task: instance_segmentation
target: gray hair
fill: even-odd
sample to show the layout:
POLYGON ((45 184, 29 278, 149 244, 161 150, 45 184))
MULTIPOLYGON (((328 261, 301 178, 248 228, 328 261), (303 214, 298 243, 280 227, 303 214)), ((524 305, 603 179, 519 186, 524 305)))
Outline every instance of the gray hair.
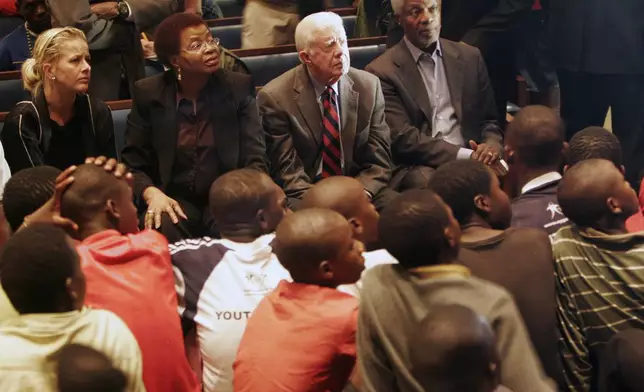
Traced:
POLYGON ((338 15, 332 12, 319 12, 310 15, 301 20, 297 26, 295 32, 295 43, 298 52, 308 50, 312 41, 313 41, 318 33, 331 29, 337 34, 347 37, 342 18, 338 15))

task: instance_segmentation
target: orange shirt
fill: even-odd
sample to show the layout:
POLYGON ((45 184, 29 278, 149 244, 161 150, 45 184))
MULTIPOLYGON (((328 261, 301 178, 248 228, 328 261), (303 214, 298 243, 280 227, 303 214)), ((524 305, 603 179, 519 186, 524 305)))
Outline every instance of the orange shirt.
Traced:
POLYGON ((234 366, 234 391, 239 392, 266 392, 289 391, 327 392, 340 391, 347 385, 356 360, 356 349, 355 340, 357 325, 358 299, 334 289, 282 281, 274 291, 262 300, 249 320, 239 348, 234 366))
POLYGON ((81 259, 81 264, 87 281, 86 304, 96 308, 110 310, 122 318, 137 340, 142 353, 143 363, 143 381, 148 392, 200 392, 200 386, 186 358, 173 275, 167 240, 158 232, 150 230, 130 235, 122 235, 112 229, 88 237, 78 245, 77 249, 81 259))

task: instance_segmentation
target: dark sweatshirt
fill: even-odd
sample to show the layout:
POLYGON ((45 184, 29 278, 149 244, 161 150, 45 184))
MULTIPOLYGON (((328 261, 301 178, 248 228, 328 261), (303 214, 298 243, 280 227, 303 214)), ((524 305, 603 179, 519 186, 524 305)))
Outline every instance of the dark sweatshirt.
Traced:
POLYGON ((500 287, 468 275, 467 269, 460 266, 438 266, 438 271, 430 275, 429 268, 425 268, 423 279, 411 274, 400 265, 380 265, 365 273, 361 298, 357 339, 358 354, 363 384, 362 391, 375 392, 423 392, 422 388, 412 375, 411 370, 414 366, 409 357, 409 346, 415 343, 410 340, 419 324, 431 310, 433 306, 455 304, 468 307, 488 319, 497 336, 497 346, 501 359, 501 383, 514 391, 527 392, 546 392, 555 390, 550 380, 546 378, 536 356, 522 320, 509 293, 500 287))
POLYGON ((558 348, 554 270, 554 264, 551 245, 547 234, 541 229, 523 228, 525 229, 510 229, 497 236, 478 242, 462 242, 458 262, 469 268, 474 276, 500 285, 511 294, 525 322, 529 335, 546 373, 551 378, 561 383, 563 378, 558 348))

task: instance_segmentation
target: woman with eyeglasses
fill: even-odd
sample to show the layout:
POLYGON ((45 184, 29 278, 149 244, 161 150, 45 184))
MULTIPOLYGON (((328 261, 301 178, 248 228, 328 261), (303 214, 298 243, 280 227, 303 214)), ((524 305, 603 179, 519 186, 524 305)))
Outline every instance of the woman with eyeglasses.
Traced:
POLYGON ((131 112, 129 116, 122 158, 134 174, 134 193, 140 207, 145 209, 143 220, 145 228, 155 228, 161 231, 171 243, 183 239, 217 235, 208 208, 209 189, 214 180, 226 172, 241 168, 253 168, 267 172, 264 136, 256 105, 254 87, 250 76, 220 69, 219 39, 213 38, 207 24, 198 16, 188 13, 171 15, 159 25, 155 34, 155 50, 160 61, 169 68, 167 72, 136 82, 131 112))

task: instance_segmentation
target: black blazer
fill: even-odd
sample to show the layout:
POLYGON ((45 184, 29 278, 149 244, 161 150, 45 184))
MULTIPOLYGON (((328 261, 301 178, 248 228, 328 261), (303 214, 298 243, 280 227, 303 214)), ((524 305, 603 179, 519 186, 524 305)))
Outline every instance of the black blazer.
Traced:
POLYGON ((616 1, 596 0, 565 0, 565 1, 550 1, 550 19, 553 47, 556 65, 560 68, 571 71, 605 74, 644 74, 644 0, 620 0, 616 1))
MULTIPOLYGON (((16 104, 6 118, 1 137, 6 159, 13 173, 26 168, 49 164, 45 158, 49 148, 52 135, 49 118, 49 111, 44 95, 41 90, 31 101, 23 101, 16 104)), ((113 121, 110 109, 103 101, 92 98, 88 95, 83 94, 76 97, 74 117, 79 116, 83 124, 83 141, 86 157, 94 157, 102 155, 113 158, 117 158, 113 121)), ((58 168, 62 170, 67 168, 58 168)))
MULTIPOLYGON (((138 81, 135 86, 132 110, 129 116, 122 155, 123 160, 134 173, 134 195, 139 198, 147 187, 154 186, 164 191, 170 183, 177 145, 178 130, 177 111, 177 90, 175 77, 172 70, 164 73, 138 81)), ((206 87, 210 96, 209 101, 212 106, 211 119, 216 147, 219 154, 218 166, 221 174, 236 169, 249 167, 267 172, 267 161, 264 135, 259 118, 251 76, 220 70, 212 75, 206 87)))

